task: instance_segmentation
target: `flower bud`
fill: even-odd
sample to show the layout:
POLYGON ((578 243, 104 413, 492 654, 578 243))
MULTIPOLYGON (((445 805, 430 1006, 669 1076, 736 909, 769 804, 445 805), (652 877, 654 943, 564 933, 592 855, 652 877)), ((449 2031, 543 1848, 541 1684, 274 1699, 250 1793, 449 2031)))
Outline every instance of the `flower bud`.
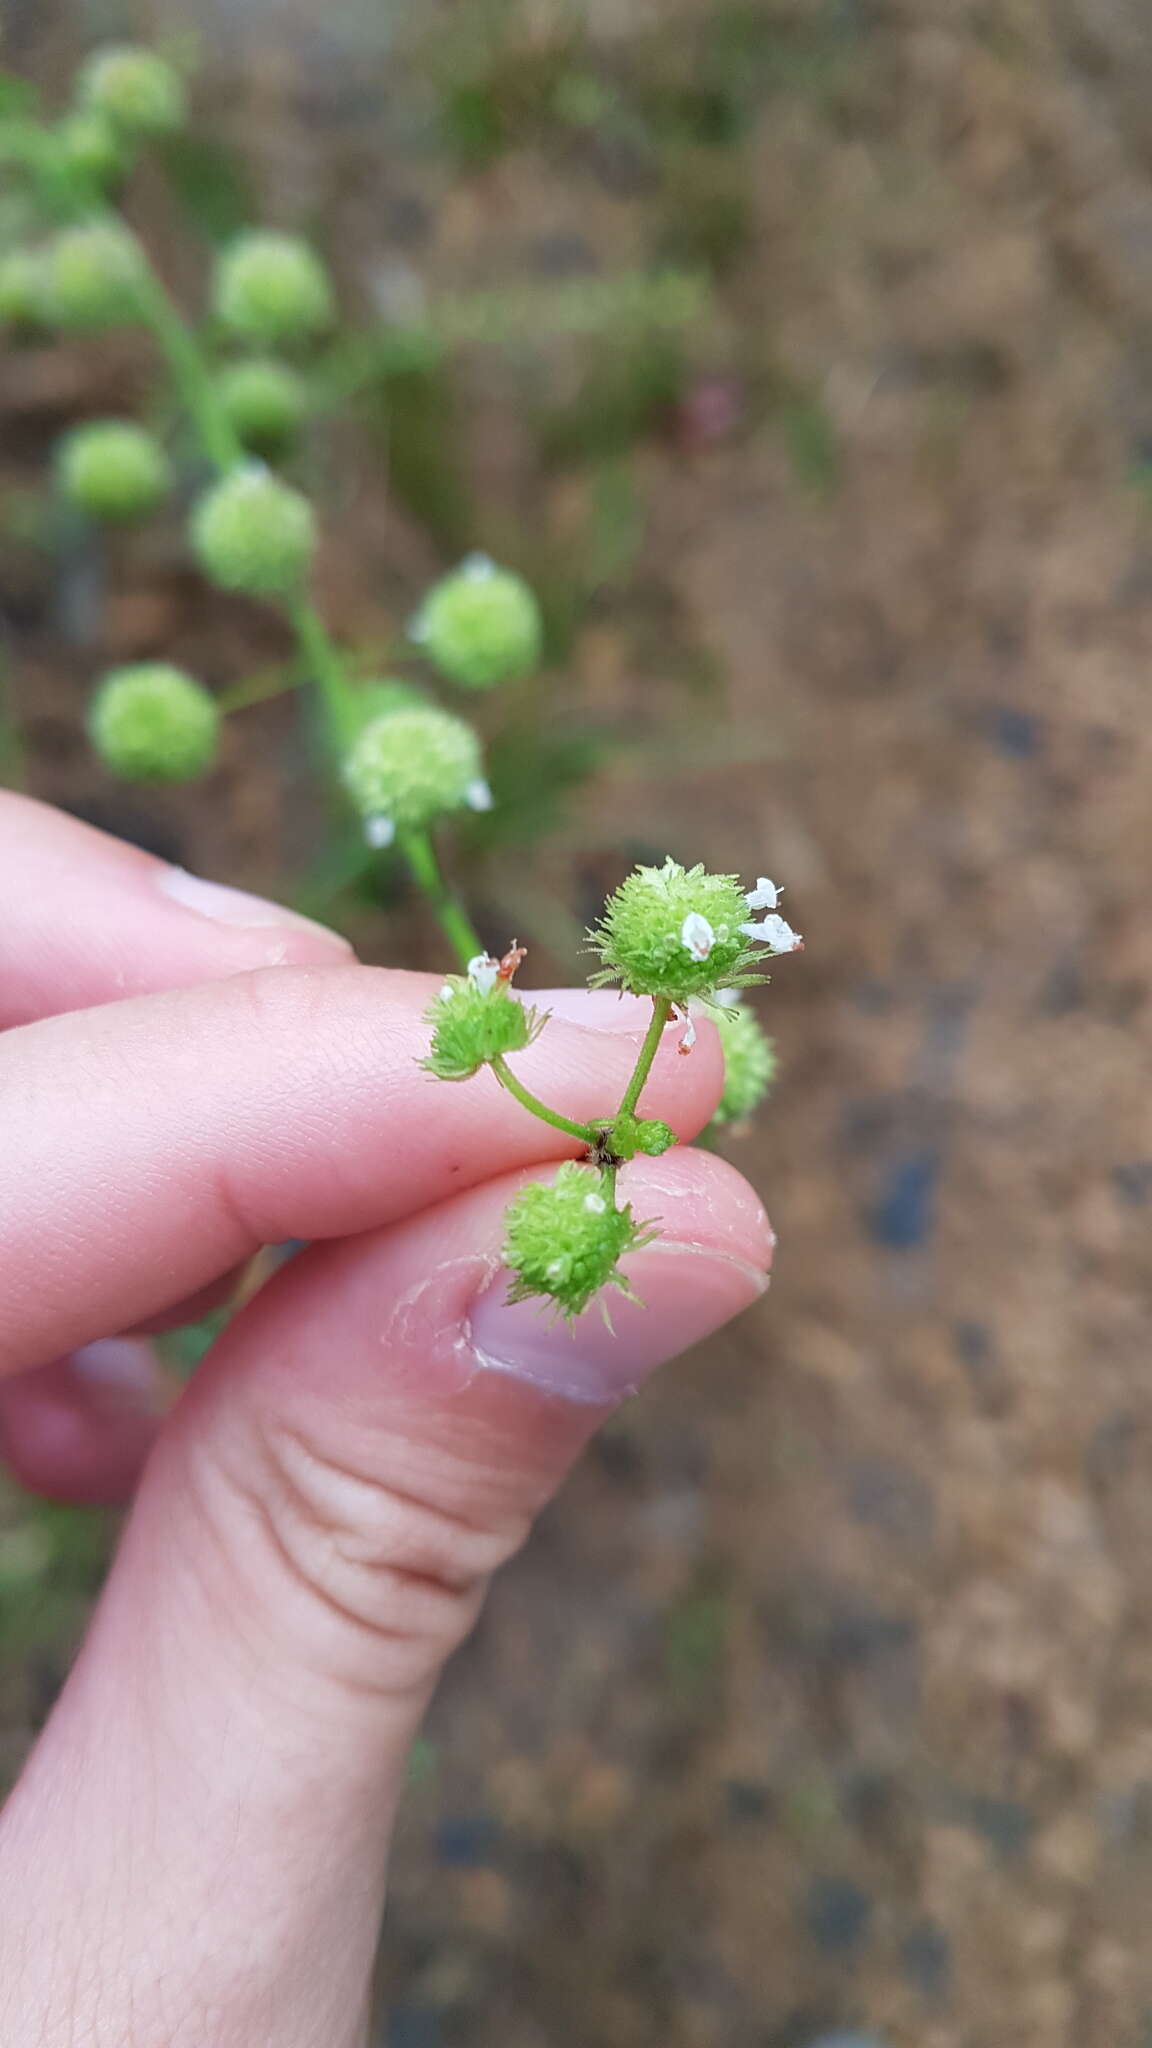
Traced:
POLYGON ((747 901, 736 876, 709 874, 699 865, 687 871, 669 857, 661 868, 639 866, 608 901, 601 923, 591 935, 605 969, 593 979, 598 983, 617 982, 628 991, 662 997, 678 1004, 749 978, 747 970, 755 961, 743 929, 749 915, 747 901))
POLYGON ((112 220, 98 220, 60 231, 46 249, 44 294, 48 315, 66 330, 86 331, 130 324, 140 318, 143 287, 147 278, 146 262, 139 244, 127 228, 112 220))
POLYGON ((288 595, 301 586, 311 562, 316 540, 315 520, 310 504, 300 492, 270 474, 261 464, 253 463, 232 472, 200 498, 192 513, 191 536, 194 550, 206 574, 222 588, 264 597, 288 595))
POLYGON ((481 690, 528 674, 540 660, 541 622, 537 600, 525 580, 510 571, 499 568, 484 555, 473 555, 430 590, 411 628, 411 634, 437 668, 452 681, 465 688, 481 690))
POLYGON ((662 1120, 642 1118, 626 1112, 617 1116, 606 1134, 608 1146, 617 1158, 628 1160, 638 1155, 658 1157, 678 1143, 677 1134, 662 1120))
POLYGON ((324 266, 305 242, 288 234, 260 230, 244 233, 224 251, 217 264, 214 282, 214 301, 217 315, 227 328, 253 342, 270 346, 308 339, 329 326, 334 309, 331 287, 324 266))
POLYGON ((212 766, 216 753, 219 724, 218 706, 206 689, 180 669, 160 662, 120 668, 106 676, 89 707, 88 731, 95 750, 114 773, 128 779, 177 782, 194 779, 212 766))
POLYGON ((78 80, 78 94, 82 105, 103 115, 125 134, 142 137, 169 133, 181 127, 185 112, 185 93, 181 78, 170 63, 144 47, 120 44, 96 51, 82 68, 78 80))
POLYGON ((720 1036, 725 1065, 724 1090, 712 1122, 722 1125, 747 1120, 768 1093, 775 1076, 777 1063, 773 1042, 764 1032, 752 1011, 740 1005, 713 1009, 710 1013, 720 1036))
POLYGON ((552 1183, 533 1182, 525 1186, 506 1214, 506 1240, 501 1257, 513 1277, 508 1299, 514 1302, 538 1296, 552 1301, 567 1321, 581 1314, 601 1288, 611 1284, 630 1296, 628 1284, 618 1265, 621 1257, 651 1241, 655 1233, 636 1224, 630 1204, 616 1208, 611 1188, 595 1169, 570 1161, 560 1166, 552 1183))
POLYGON ((78 110, 66 116, 54 134, 61 161, 66 169, 103 191, 116 185, 129 169, 129 160, 122 137, 109 119, 96 108, 78 110))
POLYGON ((524 1049, 538 1036, 547 1017, 525 1005, 504 980, 496 979, 488 986, 479 985, 471 976, 450 976, 425 1014, 432 1029, 432 1049, 422 1065, 441 1080, 466 1080, 498 1056, 524 1049))
POLYGON ((0 257, 0 324, 23 334, 33 334, 43 330, 45 323, 45 268, 41 255, 30 250, 15 249, 0 257))
POLYGON ((157 505, 170 485, 170 470, 166 455, 155 438, 134 422, 110 420, 90 423, 71 431, 61 443, 58 456, 58 473, 62 490, 68 499, 95 519, 128 520, 146 515, 157 505))
POLYGON ((238 440, 249 451, 268 458, 283 453, 296 440, 307 414, 307 393, 301 378, 290 367, 273 359, 251 359, 230 364, 221 371, 216 384, 218 400, 238 440))
POLYGON ((482 808, 486 790, 479 737, 468 724, 432 705, 395 710, 370 721, 358 734, 345 756, 342 776, 357 807, 369 825, 372 843, 386 845, 395 833, 421 829, 437 816, 468 806, 482 808))

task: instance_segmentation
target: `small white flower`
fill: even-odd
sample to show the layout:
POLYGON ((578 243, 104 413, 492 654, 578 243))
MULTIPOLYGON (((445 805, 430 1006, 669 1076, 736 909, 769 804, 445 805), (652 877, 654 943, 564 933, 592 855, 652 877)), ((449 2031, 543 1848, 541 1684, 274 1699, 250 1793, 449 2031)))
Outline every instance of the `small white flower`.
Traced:
POLYGON ((684 919, 680 934, 680 942, 696 961, 702 962, 708 958, 715 943, 715 934, 709 921, 699 912, 690 912, 684 919))
POLYGON ((593 1214, 604 1214, 607 1206, 603 1197, 595 1192, 590 1192, 584 1197, 583 1204, 584 1211, 593 1214))
POLYGON ((438 993, 438 1000, 442 1002, 452 1002, 455 992, 450 984, 444 983, 438 993))
POLYGON ((733 1009, 739 1007, 742 998, 740 989, 728 987, 718 990, 712 999, 715 1004, 726 1009, 733 1009))
POLYGON ((689 1053, 697 1042, 697 1033, 692 1015, 687 1013, 685 1020, 684 1028, 680 1037, 678 1051, 683 1054, 689 1053))
POLYGON ((778 908, 779 894, 777 886, 767 878, 760 877, 754 890, 747 892, 745 899, 750 910, 763 910, 774 911, 778 908))
POLYGON ((487 995, 495 986, 498 978, 500 962, 488 954, 481 954, 470 960, 467 967, 468 978, 473 987, 482 995, 487 995))
POLYGON ((558 1258, 550 1263, 547 1269, 547 1274, 549 1278, 557 1279, 563 1275, 564 1269, 564 1264, 563 1260, 558 1258))
POLYGON ((384 814, 376 814, 366 819, 364 829, 365 839, 370 847, 381 850, 391 847, 396 838, 396 829, 393 821, 384 814))
POLYGON ((801 948, 803 944, 801 936, 793 930, 783 918, 777 915, 770 915, 760 923, 751 922, 742 926, 743 933, 753 942, 767 945, 774 954, 783 954, 801 948))
POLYGON ((483 778, 477 778, 469 783, 465 791, 465 801, 468 807, 475 812, 488 812, 494 808, 494 798, 489 783, 483 778))

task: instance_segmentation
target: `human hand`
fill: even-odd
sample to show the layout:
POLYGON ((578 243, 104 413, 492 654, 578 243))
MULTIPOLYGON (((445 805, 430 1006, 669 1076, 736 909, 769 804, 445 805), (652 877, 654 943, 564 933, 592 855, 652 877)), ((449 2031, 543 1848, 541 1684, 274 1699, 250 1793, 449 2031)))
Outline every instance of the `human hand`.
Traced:
MULTIPOLYGON (((447 1088, 420 1072, 429 977, 356 966, 342 940, 232 891, 203 894, 158 862, 23 798, 0 797, 0 1132, 0 1441, 25 1482, 75 1498, 117 1498, 144 1469, 112 1573, 70 1680, 0 1821, 0 2041, 38 2047, 348 2048, 363 2041, 391 1824, 409 1748, 445 1659, 474 1623, 491 1572, 514 1552, 592 1430, 653 1368, 739 1311, 761 1292, 773 1242, 758 1201, 734 1170, 711 1155, 679 1150, 625 1169, 625 1193, 663 1235, 628 1263, 645 1308, 613 1302, 614 1337, 593 1308, 570 1333, 528 1305, 507 1307, 498 1269, 504 1210, 517 1182, 565 1156, 566 1139, 521 1111, 489 1077, 447 1088), (100 1340, 196 1314, 262 1244, 311 1241, 238 1315, 161 1427, 145 1347, 100 1340)), ((622 1086, 636 1056, 644 1006, 568 990, 548 999, 547 1085, 566 1115, 584 1119, 622 1086)), ((659 1054, 645 1103, 687 1137, 706 1123, 722 1084, 714 1034, 704 1029, 692 1060, 659 1054)))

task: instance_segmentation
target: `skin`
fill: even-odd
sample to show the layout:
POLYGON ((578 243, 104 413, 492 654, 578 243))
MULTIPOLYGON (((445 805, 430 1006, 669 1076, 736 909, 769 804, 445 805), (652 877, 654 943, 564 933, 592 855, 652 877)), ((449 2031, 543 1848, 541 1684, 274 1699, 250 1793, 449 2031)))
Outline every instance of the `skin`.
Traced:
MULTIPOLYGON (((434 980, 359 966, 335 936, 252 899, 201 899, 159 862, 23 798, 0 796, 0 870, 8 879, 0 939, 0 1445, 23 1482, 61 1498, 133 1502, 114 1567, 69 1682, 0 1819, 0 2040, 32 2048, 315 2048, 354 2048, 366 2039, 369 1976, 384 1900, 390 1827, 408 1752, 445 1660, 473 1625, 492 1572, 516 1550, 594 1428, 657 1365, 749 1304, 764 1287, 773 1241, 758 1200, 728 1165, 684 1148, 628 1168, 621 1190, 664 1234, 628 1268, 645 1309, 620 1306, 613 1339, 593 1313, 570 1336, 527 1308, 505 1309, 499 1270, 503 1211, 514 1188, 576 1150, 505 1097, 489 1074, 461 1086, 434 1083, 417 1068, 434 980), (171 1403, 147 1341, 110 1339, 199 1314, 262 1247, 291 1237, 310 1245, 255 1292, 178 1403, 171 1403)), ((645 1009, 568 990, 547 998, 555 1018, 519 1069, 568 1115, 582 1119, 618 1097, 638 1047, 645 1009)), ((643 1104, 688 1138, 707 1121, 721 1088, 719 1048, 705 1029, 690 1061, 662 1047, 643 1104)))

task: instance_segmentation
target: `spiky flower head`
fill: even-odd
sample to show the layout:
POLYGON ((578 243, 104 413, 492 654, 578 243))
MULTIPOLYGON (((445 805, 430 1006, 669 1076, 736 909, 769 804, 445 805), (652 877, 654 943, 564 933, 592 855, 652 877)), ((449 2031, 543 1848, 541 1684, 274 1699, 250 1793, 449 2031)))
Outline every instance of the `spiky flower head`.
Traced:
POLYGON ((331 322, 335 305, 326 269, 306 242, 290 234, 258 229, 240 235, 219 257, 214 278, 214 303, 218 317, 230 331, 260 345, 271 346, 304 341, 323 331, 331 322))
POLYGON ((61 230, 47 246, 44 257, 44 300, 47 313, 59 326, 70 331, 89 331, 131 324, 140 318, 147 268, 143 252, 133 234, 118 221, 100 219, 61 230))
POLYGON ((370 843, 385 847, 398 833, 422 828, 437 816, 467 807, 483 810, 491 805, 478 736, 470 725, 433 705, 416 705, 391 711, 369 721, 354 738, 343 761, 343 779, 365 822, 370 843))
POLYGON ((96 421, 76 428, 63 439, 58 454, 58 473, 62 490, 68 499, 95 519, 127 520, 144 516, 157 505, 170 485, 170 467, 163 449, 151 434, 132 421, 96 421))
POLYGON ((309 568, 316 543, 316 523, 310 503, 301 493, 271 474, 261 463, 252 462, 228 474, 199 500, 192 513, 191 536, 194 550, 206 574, 222 588, 259 596, 281 596, 299 590, 309 568))
POLYGON ((103 191, 117 183, 129 169, 129 157, 122 134, 105 114, 95 107, 78 109, 64 117, 55 132, 54 138, 61 161, 66 169, 103 191))
POLYGON ((718 1124, 741 1122, 750 1116, 767 1094, 775 1077, 777 1062, 773 1042, 764 1032, 753 1012, 741 1004, 712 1008, 710 1014, 720 1036, 725 1066, 724 1090, 712 1121, 718 1124))
POLYGON ((570 1161, 560 1166, 552 1183, 530 1182, 507 1210, 503 1261, 513 1277, 508 1299, 515 1302, 537 1297, 554 1302, 557 1312, 568 1321, 581 1314, 600 1290, 610 1284, 634 1299, 618 1261, 653 1240, 654 1232, 635 1221, 631 1205, 617 1206, 610 1186, 595 1169, 570 1161))
POLYGON ((593 977, 593 986, 616 982, 628 992, 653 995, 684 1006, 694 997, 713 998, 720 989, 746 986, 762 979, 757 944, 774 953, 796 950, 803 943, 779 915, 755 923, 749 913, 777 900, 776 887, 763 879, 752 892, 743 892, 738 877, 708 873, 701 864, 687 870, 669 857, 661 867, 638 866, 608 901, 603 918, 590 937, 603 962, 603 970, 593 977))
POLYGON ((102 682, 89 709, 88 731, 95 750, 114 773, 127 779, 176 782, 190 780, 205 772, 215 760, 219 725, 218 707, 206 689, 180 669, 160 662, 114 669, 102 682))
POLYGON ((307 390, 300 376, 289 366, 273 358, 252 358, 230 364, 220 372, 216 386, 218 400, 237 438, 247 450, 266 457, 282 454, 296 440, 308 412, 307 390))
POLYGON ((441 672, 463 688, 483 690, 528 674, 540 660, 541 622, 537 601, 529 585, 513 572, 498 567, 482 554, 473 555, 431 588, 410 629, 412 637, 441 672))
POLYGON ((28 249, 14 249, 0 257, 0 324, 13 329, 18 333, 31 334, 43 329, 46 318, 46 278, 44 261, 40 254, 28 249))
POLYGON ((548 1017, 525 1004, 499 973, 499 962, 483 954, 470 963, 466 975, 450 975, 425 1014, 432 1029, 431 1051, 421 1065, 442 1080, 467 1080, 497 1057, 524 1049, 539 1035, 548 1017))
POLYGON ((185 116, 185 94, 182 80, 172 65, 152 51, 136 45, 112 45, 96 51, 81 69, 77 87, 82 104, 101 113, 127 134, 142 136, 170 133, 179 128, 185 116))

